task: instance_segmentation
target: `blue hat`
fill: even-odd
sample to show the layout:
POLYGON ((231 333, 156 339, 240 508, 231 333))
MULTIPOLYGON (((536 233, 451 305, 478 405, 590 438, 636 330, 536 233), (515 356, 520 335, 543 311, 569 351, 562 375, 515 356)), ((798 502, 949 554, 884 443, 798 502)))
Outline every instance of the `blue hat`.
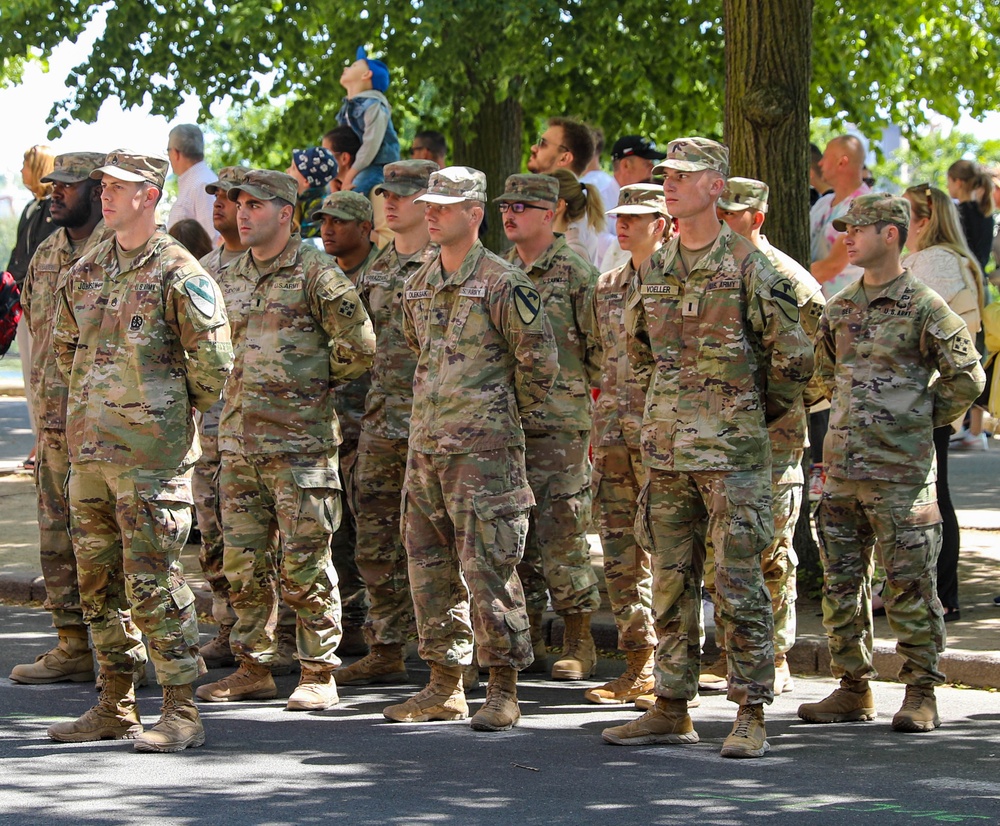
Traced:
POLYGON ((338 167, 334 154, 324 147, 309 147, 305 149, 293 149, 293 161, 296 167, 308 183, 310 188, 325 186, 337 176, 338 167))
POLYGON ((361 46, 357 48, 356 57, 357 60, 365 60, 372 74, 372 88, 383 93, 388 89, 390 77, 388 67, 383 61, 376 59, 368 58, 365 47, 361 46))

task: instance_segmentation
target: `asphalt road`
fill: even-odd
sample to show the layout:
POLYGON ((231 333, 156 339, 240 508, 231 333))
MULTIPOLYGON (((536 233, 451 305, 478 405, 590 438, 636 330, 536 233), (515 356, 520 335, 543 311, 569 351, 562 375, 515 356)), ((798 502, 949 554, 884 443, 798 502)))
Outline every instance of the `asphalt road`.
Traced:
MULTIPOLYGON (((36 826, 63 824, 473 824, 825 824, 1000 823, 1000 693, 939 688, 939 705, 944 725, 932 734, 897 734, 888 722, 902 700, 902 685, 876 683, 876 722, 808 727, 794 716, 798 703, 823 698, 835 685, 830 679, 798 678, 794 693, 780 697, 768 710, 769 756, 755 760, 723 760, 717 755, 736 709, 721 696, 706 697, 692 716, 703 741, 694 746, 618 747, 602 743, 600 729, 633 718, 632 708, 603 708, 584 703, 580 685, 525 678, 520 687, 522 723, 509 733, 474 733, 465 722, 409 725, 385 722, 380 709, 404 698, 427 679, 417 664, 415 688, 344 688, 341 706, 331 711, 302 714, 285 712, 281 701, 201 706, 208 735, 206 746, 174 755, 139 754, 125 741, 64 745, 48 740, 44 731, 52 722, 81 714, 96 700, 93 687, 85 684, 27 687, 0 680, 0 823, 36 826)), ((0 675, 37 655, 51 640, 48 615, 42 609, 0 606, 0 675)), ((140 689, 140 711, 150 725, 158 715, 159 688, 140 689)), ((601 661, 602 677, 621 670, 621 662, 601 661)), ((296 683, 294 676, 277 679, 285 697, 296 683)), ((484 690, 470 691, 470 705, 477 708, 484 690)))

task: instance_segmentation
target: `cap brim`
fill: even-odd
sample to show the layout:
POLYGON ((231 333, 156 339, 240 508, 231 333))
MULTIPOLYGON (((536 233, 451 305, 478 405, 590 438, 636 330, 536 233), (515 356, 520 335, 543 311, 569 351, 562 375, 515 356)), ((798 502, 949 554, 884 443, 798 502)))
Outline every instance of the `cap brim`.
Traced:
POLYGON ((500 196, 493 199, 493 203, 504 202, 519 202, 529 204, 544 204, 551 208, 556 207, 556 202, 542 198, 530 198, 526 197, 522 194, 509 193, 505 193, 500 196))
POLYGON ((862 224, 857 224, 853 222, 846 222, 842 219, 834 219, 831 223, 834 229, 839 232, 845 232, 848 226, 857 226, 862 224))
POLYGON ((710 165, 700 162, 696 162, 676 160, 666 160, 653 167, 653 174, 670 169, 677 171, 692 172, 702 171, 715 168, 710 165))
POLYGON ((666 216, 668 213, 664 210, 657 207, 638 204, 628 204, 619 206, 607 211, 605 214, 610 215, 627 215, 650 214, 660 214, 666 216))
POLYGON ((39 179, 43 183, 64 183, 68 184, 77 183, 87 180, 92 176, 89 174, 77 174, 55 171, 39 179))
POLYGON ((728 212, 742 212, 751 208, 751 206, 747 204, 733 202, 724 200, 720 198, 717 202, 718 208, 728 212))
POLYGON ((425 186, 414 185, 410 184, 392 183, 387 184, 383 183, 375 187, 373 191, 377 195, 387 191, 397 195, 406 196, 412 195, 426 188, 425 186))
POLYGON ((229 189, 226 196, 232 201, 238 201, 238 193, 242 192, 250 196, 259 200, 272 200, 278 196, 263 189, 252 185, 244 185, 240 186, 234 186, 229 189))
POLYGON ((447 205, 462 203, 468 200, 478 200, 475 198, 457 196, 450 196, 431 193, 427 193, 415 199, 415 202, 424 202, 447 205))
POLYGON ((322 208, 322 209, 314 211, 311 215, 312 220, 317 221, 321 220, 322 216, 328 216, 342 220, 353 221, 369 220, 367 219, 358 219, 356 216, 335 210, 334 209, 322 208))
POLYGON ((214 195, 220 190, 225 193, 228 193, 232 188, 234 184, 229 184, 219 181, 205 186, 206 193, 214 195))
POLYGON ((152 182, 141 175, 127 171, 117 166, 103 166, 90 173, 90 178, 100 180, 104 175, 108 175, 117 179, 129 182, 152 182))

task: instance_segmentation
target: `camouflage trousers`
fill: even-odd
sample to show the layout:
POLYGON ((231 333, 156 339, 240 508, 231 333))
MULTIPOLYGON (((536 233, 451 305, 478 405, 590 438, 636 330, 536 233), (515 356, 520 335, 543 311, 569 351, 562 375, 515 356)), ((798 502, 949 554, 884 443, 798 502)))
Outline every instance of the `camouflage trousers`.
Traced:
MULTIPOLYGON (((344 626, 359 628, 365 624, 369 603, 367 589, 356 560, 357 538, 357 523, 349 505, 347 493, 351 488, 358 446, 345 443, 340 446, 340 467, 343 489, 338 495, 341 501, 341 523, 333 535, 331 548, 333 562, 337 572, 342 609, 342 621, 344 626)), ((398 527, 398 505, 397 501, 397 523, 398 527)))
POLYGON ((409 451, 402 500, 402 531, 419 637, 419 655, 426 661, 449 666, 471 664, 474 627, 479 665, 523 669, 534 661, 522 587, 515 567, 521 558, 528 529, 528 512, 535 501, 526 479, 523 450, 518 447, 464 454, 432 455, 409 451))
MULTIPOLYGON (((774 538, 761 555, 762 574, 771 599, 774 628, 774 647, 776 656, 786 655, 796 641, 796 620, 795 603, 797 596, 796 566, 798 561, 793 545, 793 538, 801 507, 803 491, 803 483, 801 463, 772 475, 772 509, 774 520, 774 538)), ((718 607, 713 556, 707 554, 704 586, 711 596, 715 607, 715 641, 721 652, 726 653, 725 624, 718 607)))
POLYGON ((653 648, 657 643, 652 616, 652 576, 650 552, 637 543, 634 532, 638 496, 646 476, 639 451, 623 445, 594 447, 593 462, 594 513, 603 548, 604 568, 608 593, 618 632, 618 648, 627 651, 653 648))
POLYGON ((348 489, 357 527, 356 563, 367 589, 370 604, 364 633, 369 644, 405 644, 414 621, 413 602, 410 592, 407 568, 407 558, 400 531, 400 508, 408 447, 406 440, 388 439, 362 432, 351 482, 348 489))
POLYGON ((591 563, 587 533, 592 519, 591 468, 589 457, 589 434, 585 432, 562 432, 526 431, 525 459, 528 481, 537 503, 531 517, 524 558, 517 569, 523 584, 529 612, 539 614, 545 610, 549 595, 556 614, 592 613, 600 607, 598 580, 591 563))
POLYGON ((193 593, 185 581, 180 556, 192 523, 191 472, 140 470, 110 463, 87 461, 72 465, 69 478, 70 515, 84 618, 88 621, 100 668, 109 673, 130 673, 147 659, 140 633, 146 633, 158 681, 164 685, 187 685, 201 674, 197 653, 199 640, 193 593))
POLYGON ((230 603, 230 587, 223 568, 223 554, 224 546, 218 485, 220 462, 217 434, 200 433, 202 454, 194 466, 192 484, 196 520, 201 536, 201 546, 199 556, 200 566, 212 591, 213 599, 212 611, 214 620, 220 624, 233 625, 237 619, 230 603))
POLYGON ((70 468, 65 433, 61 430, 43 429, 38 432, 36 447, 36 464, 35 477, 40 548, 40 563, 46 591, 45 608, 52 613, 54 628, 78 627, 85 625, 81 605, 76 562, 69 527, 69 505, 67 501, 67 484, 70 468))
POLYGON ((773 625, 769 595, 765 587, 760 564, 761 554, 774 537, 771 510, 770 475, 769 470, 679 473, 650 468, 647 482, 640 493, 635 530, 639 541, 651 548, 653 567, 653 613, 658 639, 655 661, 655 694, 667 698, 692 699, 697 691, 700 661, 700 621, 701 590, 706 554, 704 537, 708 535, 714 558, 719 609, 727 631, 729 678, 728 698, 737 704, 769 702, 773 701, 774 662, 773 625))
POLYGON ((237 617, 230 641, 237 656, 269 664, 276 651, 274 629, 278 592, 296 613, 296 641, 299 660, 339 666, 335 651, 341 638, 341 611, 336 572, 331 559, 331 538, 340 521, 340 485, 336 450, 328 456, 320 454, 289 454, 245 455, 223 451, 219 478, 225 542, 224 569, 231 586, 231 603, 237 617), (278 530, 277 557, 275 561, 273 533, 278 530))
POLYGON ((939 671, 939 657, 945 646, 943 608, 936 591, 936 565, 941 545, 941 519, 934 484, 907 484, 873 480, 844 480, 828 475, 816 517, 824 572, 823 615, 829 641, 833 676, 859 680, 877 677, 872 661, 873 627, 871 600, 871 582, 874 566, 873 551, 886 572, 886 582, 882 594, 889 626, 897 638, 897 653, 904 659, 898 678, 903 683, 930 687, 944 682, 946 676, 939 671))

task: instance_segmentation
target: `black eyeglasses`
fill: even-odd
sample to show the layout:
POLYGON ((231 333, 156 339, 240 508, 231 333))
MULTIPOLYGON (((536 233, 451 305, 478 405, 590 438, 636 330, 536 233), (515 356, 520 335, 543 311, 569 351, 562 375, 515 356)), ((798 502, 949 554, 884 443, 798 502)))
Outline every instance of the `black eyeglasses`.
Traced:
POLYGON ((548 210, 550 207, 541 206, 519 202, 502 202, 498 204, 498 209, 501 214, 505 214, 509 210, 516 214, 522 214, 527 209, 548 210))
MULTIPOLYGON (((536 141, 536 145, 541 149, 545 148, 551 143, 543 136, 539 136, 536 141)), ((561 144, 555 144, 560 151, 566 152, 570 151, 567 147, 561 144)))

